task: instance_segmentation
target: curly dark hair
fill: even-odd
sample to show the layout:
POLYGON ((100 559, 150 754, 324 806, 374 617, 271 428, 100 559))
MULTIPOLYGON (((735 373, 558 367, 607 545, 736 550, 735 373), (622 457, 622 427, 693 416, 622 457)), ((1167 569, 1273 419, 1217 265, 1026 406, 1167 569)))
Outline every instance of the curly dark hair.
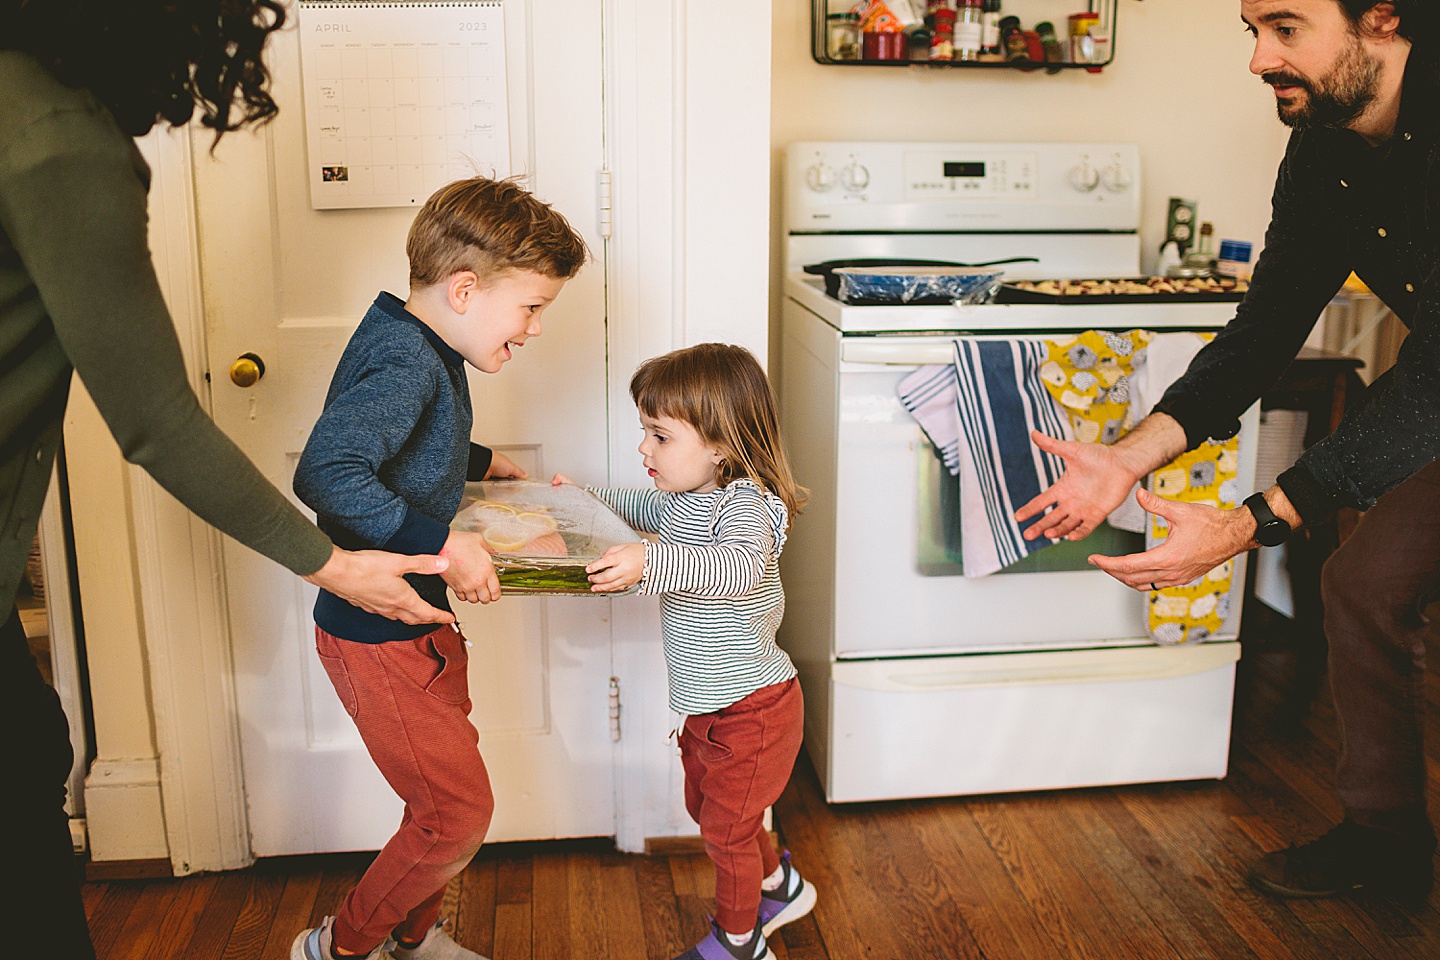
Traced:
POLYGON ((267 121, 279 111, 268 90, 270 76, 261 54, 270 35, 284 24, 286 14, 279 0, 0 0, 0 48, 30 52, 66 86, 89 89, 112 113, 120 127, 130 136, 142 136, 160 121, 183 126, 200 110, 202 124, 216 131, 216 137, 250 123, 267 121))

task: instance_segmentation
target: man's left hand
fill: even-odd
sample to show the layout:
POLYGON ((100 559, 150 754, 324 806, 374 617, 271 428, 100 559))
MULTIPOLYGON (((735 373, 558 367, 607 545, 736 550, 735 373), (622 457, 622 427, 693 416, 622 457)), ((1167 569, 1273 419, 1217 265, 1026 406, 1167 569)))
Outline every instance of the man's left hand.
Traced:
POLYGON ((1207 505, 1170 501, 1142 489, 1137 495, 1140 507, 1165 519, 1168 523, 1169 534, 1162 544, 1142 553, 1116 557, 1093 555, 1088 558, 1089 562, 1132 588, 1143 591, 1186 584, 1199 579, 1227 560, 1257 545, 1254 536, 1256 525, 1253 515, 1245 508, 1222 510, 1207 505))

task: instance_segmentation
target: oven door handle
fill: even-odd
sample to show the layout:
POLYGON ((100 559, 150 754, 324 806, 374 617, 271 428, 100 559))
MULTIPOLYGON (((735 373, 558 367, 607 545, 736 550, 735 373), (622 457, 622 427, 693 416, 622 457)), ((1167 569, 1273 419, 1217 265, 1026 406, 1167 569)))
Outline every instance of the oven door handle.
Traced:
POLYGON ((1176 678, 1210 671, 1236 663, 1240 655, 1238 642, 1216 642, 1184 647, 1145 646, 1088 650, 987 654, 900 660, 839 661, 833 664, 832 679, 836 684, 884 692, 937 692, 999 686, 1123 682, 1176 678))
POLYGON ((939 337, 919 338, 907 340, 875 337, 861 338, 846 338, 841 342, 840 358, 843 363, 874 364, 908 366, 942 365, 954 362, 954 337, 939 337))

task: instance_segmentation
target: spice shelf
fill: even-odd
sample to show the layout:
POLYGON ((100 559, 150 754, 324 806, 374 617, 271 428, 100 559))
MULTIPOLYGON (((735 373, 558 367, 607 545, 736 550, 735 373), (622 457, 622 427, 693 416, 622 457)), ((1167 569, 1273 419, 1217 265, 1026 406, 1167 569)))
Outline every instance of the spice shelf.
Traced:
MULTIPOLYGON (((1022 6, 1022 23, 1027 30, 1036 22, 1048 19, 1054 25, 1059 43, 1067 43, 1067 16, 1081 6, 1098 15, 1109 36, 1109 54, 1104 59, 1081 62, 1020 60, 939 60, 921 59, 922 54, 911 54, 917 58, 875 59, 843 59, 832 57, 829 50, 827 16, 847 8, 837 4, 832 9, 832 0, 811 0, 811 55, 816 62, 828 66, 859 67, 915 67, 945 69, 952 68, 1057 73, 1067 70, 1084 70, 1097 73, 1114 61, 1117 39, 1117 15, 1119 0, 1089 0, 1088 4, 1074 0, 1034 0, 1021 4, 1005 3, 1007 14, 1012 6, 1022 6)), ((925 0, 913 0, 916 7, 922 6, 925 0)))

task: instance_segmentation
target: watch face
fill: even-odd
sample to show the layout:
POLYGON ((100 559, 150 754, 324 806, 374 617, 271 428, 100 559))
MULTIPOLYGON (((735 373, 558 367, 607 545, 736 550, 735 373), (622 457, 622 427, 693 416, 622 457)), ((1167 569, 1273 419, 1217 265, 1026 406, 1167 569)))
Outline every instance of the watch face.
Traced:
POLYGON ((1276 546, 1285 542, 1290 532, 1289 525, 1279 518, 1275 518, 1257 527, 1256 539, 1262 546, 1276 546))

